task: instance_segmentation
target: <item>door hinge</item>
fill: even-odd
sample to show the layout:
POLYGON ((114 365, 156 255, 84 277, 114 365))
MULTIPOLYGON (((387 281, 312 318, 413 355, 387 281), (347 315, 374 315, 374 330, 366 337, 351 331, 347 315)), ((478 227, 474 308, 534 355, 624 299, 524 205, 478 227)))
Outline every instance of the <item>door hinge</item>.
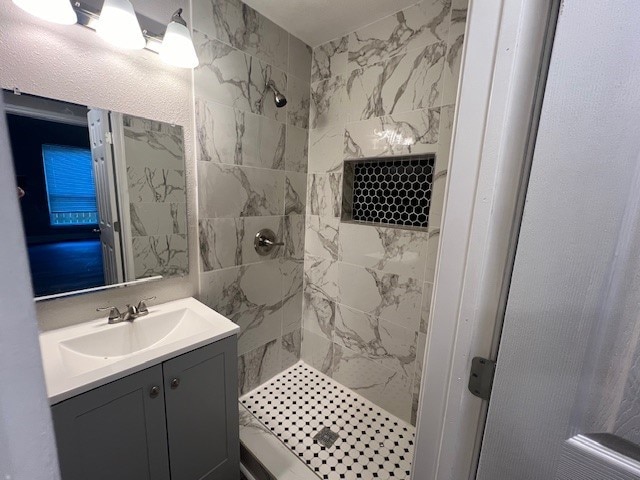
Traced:
POLYGON ((475 357, 472 361, 468 386, 469 391, 474 395, 482 399, 487 400, 490 398, 495 371, 496 366, 496 362, 482 357, 475 357))
POLYGON ((112 132, 105 132, 105 140, 107 144, 113 144, 113 141, 112 132))
POLYGON ((119 221, 114 221, 113 223, 113 227, 115 232, 120 232, 120 225, 119 221))

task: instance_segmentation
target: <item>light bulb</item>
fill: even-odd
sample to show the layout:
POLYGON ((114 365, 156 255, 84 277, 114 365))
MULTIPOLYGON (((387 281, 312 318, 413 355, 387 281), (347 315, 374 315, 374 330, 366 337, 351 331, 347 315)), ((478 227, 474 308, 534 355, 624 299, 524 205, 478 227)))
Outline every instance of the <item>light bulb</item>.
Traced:
POLYGON ((173 20, 167 27, 159 53, 161 58, 165 63, 182 68, 194 68, 198 66, 199 62, 188 27, 173 20))
POLYGON ((133 7, 129 0, 105 0, 97 25, 96 30, 97 34, 105 40, 115 46, 120 48, 133 50, 138 49, 142 49, 147 45, 143 35, 133 7))
POLYGON ((69 0, 13 0, 14 4, 29 13, 44 20, 59 24, 70 25, 77 23, 77 15, 72 6, 69 0))

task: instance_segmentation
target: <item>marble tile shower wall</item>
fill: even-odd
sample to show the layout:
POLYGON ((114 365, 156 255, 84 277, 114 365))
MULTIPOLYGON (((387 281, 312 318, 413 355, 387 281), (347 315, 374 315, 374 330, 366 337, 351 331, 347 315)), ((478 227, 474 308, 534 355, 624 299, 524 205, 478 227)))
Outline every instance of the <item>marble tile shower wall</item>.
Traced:
POLYGON ((301 324, 311 59, 311 49, 304 43, 238 0, 193 0, 193 36, 201 65, 194 71, 198 166, 200 267, 200 299, 241 326, 239 342, 239 389, 241 393, 250 390, 300 359, 301 324), (270 228, 286 244, 265 257, 258 256, 253 247, 254 235, 263 228, 270 228), (271 79, 288 100, 287 107, 276 109, 272 94, 266 86, 271 79))
POLYGON ((312 62, 310 120, 305 247, 302 358, 308 363, 401 418, 415 422, 426 339, 455 103, 467 9, 467 0, 424 0, 418 4, 314 49, 312 62), (421 231, 340 223, 342 168, 344 159, 412 154, 436 153, 436 169, 428 231, 421 231))
POLYGON ((122 114, 127 177, 130 220, 135 278, 140 278, 158 275, 169 276, 184 275, 188 273, 187 224, 185 187, 184 140, 182 127, 122 114))

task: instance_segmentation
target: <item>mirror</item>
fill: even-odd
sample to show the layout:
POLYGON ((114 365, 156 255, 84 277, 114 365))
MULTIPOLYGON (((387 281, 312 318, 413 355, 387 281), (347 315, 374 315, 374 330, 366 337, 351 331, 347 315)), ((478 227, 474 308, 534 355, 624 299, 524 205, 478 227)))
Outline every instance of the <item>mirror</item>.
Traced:
POLYGON ((35 296, 48 298, 62 294, 155 278, 188 275, 188 253, 184 140, 182 127, 135 116, 28 95, 3 91, 20 203, 35 296))

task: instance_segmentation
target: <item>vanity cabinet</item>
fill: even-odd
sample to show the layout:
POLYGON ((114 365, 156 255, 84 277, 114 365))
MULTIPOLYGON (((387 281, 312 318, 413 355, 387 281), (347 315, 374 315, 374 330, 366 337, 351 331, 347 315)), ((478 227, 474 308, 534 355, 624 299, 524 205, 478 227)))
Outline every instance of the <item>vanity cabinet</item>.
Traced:
POLYGON ((62 480, 200 480, 237 479, 239 475, 239 428, 237 399, 236 340, 234 336, 170 359, 162 363, 54 405, 52 409, 62 480))
POLYGON ((52 410, 60 465, 63 480, 97 479, 150 480, 170 480, 168 459, 164 396, 161 391, 155 396, 149 394, 154 387, 161 389, 163 381, 162 366, 158 365, 129 376, 53 406, 52 410))
POLYGON ((239 421, 237 387, 237 362, 235 335, 233 343, 223 347, 219 342, 168 361, 163 364, 167 434, 169 441, 169 461, 172 480, 202 480, 231 479, 239 477, 239 421))

